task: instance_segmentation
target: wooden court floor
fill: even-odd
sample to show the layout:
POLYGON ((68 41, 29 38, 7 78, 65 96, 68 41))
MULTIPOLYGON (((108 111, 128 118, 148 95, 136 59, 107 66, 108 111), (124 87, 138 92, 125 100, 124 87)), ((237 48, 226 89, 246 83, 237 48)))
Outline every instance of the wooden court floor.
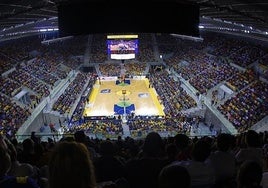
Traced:
POLYGON ((135 115, 164 115, 163 109, 158 100, 157 99, 157 95, 154 88, 149 88, 149 83, 147 78, 143 78, 141 79, 131 79, 129 84, 122 84, 116 85, 116 81, 101 81, 101 84, 97 81, 93 88, 89 97, 89 101, 86 105, 84 112, 84 116, 111 116, 115 114, 114 109, 114 105, 119 103, 123 101, 124 97, 121 90, 126 90, 125 99, 126 102, 135 105, 135 115))

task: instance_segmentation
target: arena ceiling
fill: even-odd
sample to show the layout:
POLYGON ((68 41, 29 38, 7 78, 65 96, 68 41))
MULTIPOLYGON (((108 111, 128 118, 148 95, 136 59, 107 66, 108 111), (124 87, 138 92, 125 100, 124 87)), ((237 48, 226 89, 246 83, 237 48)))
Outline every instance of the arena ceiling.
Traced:
MULTIPOLYGON (((181 3, 192 3, 200 5, 200 29, 219 30, 228 30, 228 28, 233 31, 243 31, 246 33, 262 35, 264 37, 268 37, 268 0, 174 0, 181 3)), ((64 2, 68 2, 71 0, 1 0, 0 5, 0 37, 5 38, 8 36, 23 35, 43 29, 56 29, 58 24, 57 15, 57 4, 64 2)), ((149 1, 153 4, 153 0, 149 1)))

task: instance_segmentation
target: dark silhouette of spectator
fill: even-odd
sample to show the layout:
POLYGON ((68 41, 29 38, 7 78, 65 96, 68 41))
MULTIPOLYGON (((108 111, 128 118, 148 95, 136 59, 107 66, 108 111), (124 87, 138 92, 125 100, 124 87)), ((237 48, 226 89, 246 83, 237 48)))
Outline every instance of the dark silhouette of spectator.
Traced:
POLYGON ((179 165, 185 167, 188 171, 191 177, 191 186, 197 188, 202 187, 211 187, 214 185, 215 181, 215 177, 214 173, 213 168, 206 164, 205 162, 208 157, 210 154, 211 149, 210 148, 210 144, 206 141, 203 139, 199 139, 194 145, 191 156, 192 156, 192 160, 182 161, 176 161, 171 165, 179 165))
POLYGON ((111 141, 107 140, 106 141, 102 141, 100 144, 100 152, 101 156, 97 158, 94 162, 96 177, 97 182, 114 181, 123 177, 124 171, 123 173, 124 167, 124 163, 121 161, 116 157, 115 148, 114 144, 111 141))
POLYGON ((167 165, 166 160, 163 159, 162 152, 164 151, 163 146, 162 139, 158 133, 154 132, 150 132, 146 137, 144 143, 142 147, 142 151, 141 155, 139 159, 134 159, 127 162, 126 165, 125 172, 126 170, 126 178, 129 183, 131 188, 156 188, 157 186, 157 182, 159 174, 162 168, 166 165, 167 165))
POLYGON ((22 143, 23 149, 21 153, 18 153, 18 161, 20 161, 22 163, 28 163, 32 165, 36 165, 37 162, 35 153, 34 148, 34 141, 30 138, 24 139, 22 143))
POLYGON ((245 136, 246 148, 241 148, 237 154, 236 155, 236 159, 238 163, 238 165, 242 164, 244 161, 249 160, 253 160, 257 162, 263 167, 265 166, 263 150, 262 151, 261 144, 259 135, 256 131, 252 130, 248 130, 245 134, 245 136))
POLYGON ((37 167, 33 166, 28 163, 20 163, 17 159, 17 152, 13 144, 7 139, 5 139, 5 142, 7 146, 9 155, 11 160, 11 164, 10 168, 8 172, 8 175, 13 176, 19 177, 23 177, 28 176, 32 178, 37 178, 37 174, 39 169, 37 167))
POLYGON ((93 159, 97 157, 97 155, 95 149, 91 146, 90 141, 87 137, 83 130, 78 130, 80 131, 76 131, 74 134, 74 137, 75 141, 79 143, 83 143, 86 146, 90 153, 91 160, 95 160, 93 159))
POLYGON ((3 188, 39 188, 39 187, 36 181, 33 179, 27 176, 20 177, 12 176, 7 175, 7 174, 11 167, 11 158, 8 152, 8 148, 6 143, 4 139, 2 138, 0 138, 1 139, 0 144, 0 187, 3 188))
POLYGON ((177 187, 184 188, 190 188, 191 186, 191 178, 189 173, 186 168, 178 165, 167 165, 169 166, 165 166, 161 171, 159 175, 158 182, 158 188, 179 188, 177 187))
POLYGON ((167 157, 168 163, 170 163, 176 160, 176 156, 178 151, 176 145, 173 143, 169 143, 171 144, 166 145, 165 150, 167 157))
POLYGON ((94 169, 92 162, 90 158, 89 152, 86 147, 86 146, 80 143, 72 142, 62 142, 58 143, 55 147, 52 153, 49 164, 49 188, 72 188, 76 187, 83 188, 95 188, 96 184, 94 169))
POLYGON ((183 161, 191 159, 191 153, 190 144, 190 140, 188 136, 184 134, 178 133, 174 138, 174 142, 177 148, 178 152, 177 157, 176 155, 176 160, 181 161, 183 161))
POLYGON ((242 163, 239 169, 237 179, 237 188, 260 188, 263 187, 259 184, 261 184, 262 176, 263 173, 262 168, 258 162, 250 160, 247 160, 242 163))
POLYGON ((34 131, 32 132, 31 133, 31 138, 35 144, 39 143, 40 141, 40 140, 36 135, 34 131))
POLYGON ((207 161, 207 163, 213 167, 215 173, 216 183, 219 187, 225 185, 229 185, 230 188, 231 186, 235 180, 236 174, 236 160, 234 155, 230 152, 230 148, 232 143, 232 135, 226 133, 222 133, 217 137, 216 144, 217 142, 217 147, 215 152, 211 153, 207 161))

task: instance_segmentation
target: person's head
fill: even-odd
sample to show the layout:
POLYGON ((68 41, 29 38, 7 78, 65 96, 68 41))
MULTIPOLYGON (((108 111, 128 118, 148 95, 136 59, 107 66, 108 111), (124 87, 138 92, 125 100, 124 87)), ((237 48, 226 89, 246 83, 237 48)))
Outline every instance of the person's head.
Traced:
POLYGON ((203 162, 207 159, 210 154, 211 150, 210 146, 206 141, 201 139, 202 140, 197 141, 194 145, 192 153, 192 156, 195 161, 203 162))
POLYGON ((109 140, 104 140, 106 141, 102 141, 100 144, 100 151, 101 155, 106 156, 113 156, 115 153, 115 149, 114 144, 110 141, 109 140))
POLYGON ((88 150, 84 144, 75 142, 63 142, 58 143, 54 149, 51 156, 49 164, 49 184, 50 188, 71 188, 75 187, 84 188, 93 188, 96 183, 93 164, 90 158, 88 150))
POLYGON ((226 133, 222 133, 218 135, 217 138, 217 146, 218 150, 226 152, 227 151, 228 151, 231 145, 231 135, 226 133))
POLYGON ((146 156, 153 157, 159 157, 163 149, 163 144, 161 136, 156 132, 150 132, 146 137, 143 146, 143 151, 146 156))
POLYGON ((184 134, 178 133, 179 134, 175 135, 174 140, 175 145, 176 145, 178 150, 181 151, 185 150, 189 145, 190 141, 190 140, 188 136, 184 134))
POLYGON ((167 145, 166 146, 165 150, 168 158, 170 159, 174 159, 175 161, 175 157, 177 153, 177 148, 175 144, 171 143, 167 145))
POLYGON ((30 138, 25 139, 22 143, 23 147, 23 151, 28 152, 33 152, 34 150, 34 141, 30 138))
POLYGON ((252 147, 260 147, 260 139, 259 135, 256 131, 252 130, 248 130, 246 133, 246 137, 245 139, 247 146, 252 147))
POLYGON ((184 167, 177 165, 167 165, 169 166, 165 166, 161 171, 158 178, 158 188, 178 188, 176 187, 185 188, 190 188, 191 186, 191 178, 189 173, 187 169, 184 167))
POLYGON ((239 188, 256 188, 260 187, 260 185, 262 178, 262 172, 263 174, 262 167, 255 161, 244 161, 246 162, 242 163, 239 169, 237 177, 238 187, 239 188))
POLYGON ((0 146, 0 177, 4 176, 9 170, 11 166, 11 160, 7 150, 4 147, 0 146))
POLYGON ((80 130, 78 132, 77 130, 74 134, 74 137, 75 141, 83 143, 86 141, 86 136, 84 132, 85 131, 80 130))

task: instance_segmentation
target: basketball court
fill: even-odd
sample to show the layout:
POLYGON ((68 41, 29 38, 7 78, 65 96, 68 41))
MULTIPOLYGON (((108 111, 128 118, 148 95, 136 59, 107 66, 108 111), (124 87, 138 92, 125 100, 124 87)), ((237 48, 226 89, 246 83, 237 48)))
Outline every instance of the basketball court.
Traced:
POLYGON ((135 115, 150 116, 164 116, 163 107, 160 103, 158 99, 157 94, 154 88, 149 88, 149 82, 147 78, 137 78, 135 79, 129 79, 124 81, 114 80, 105 80, 97 81, 93 87, 87 103, 85 106, 84 115, 85 117, 96 116, 110 116, 122 114, 126 114, 135 113, 135 115))

